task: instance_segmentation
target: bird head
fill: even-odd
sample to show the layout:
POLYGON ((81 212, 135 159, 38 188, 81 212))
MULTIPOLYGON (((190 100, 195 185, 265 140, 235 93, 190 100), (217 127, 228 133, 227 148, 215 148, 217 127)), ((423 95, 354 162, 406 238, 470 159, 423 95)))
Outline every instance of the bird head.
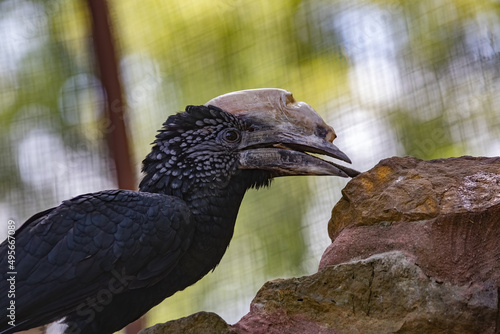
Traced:
MULTIPOLYGON (((184 112, 169 117, 157 136, 152 151, 144 161, 143 170, 146 174, 140 186, 141 190, 158 192, 167 187, 174 190, 173 194, 185 193, 194 187, 225 188, 235 175, 254 175, 257 170, 264 180, 286 175, 332 175, 344 177, 353 177, 357 175, 357 171, 320 158, 309 153, 324 155, 350 163, 349 158, 332 143, 336 136, 334 130, 306 103, 296 101, 290 92, 280 89, 256 89, 233 92, 214 98, 202 106, 188 106, 184 112)), ((258 184, 268 181, 251 181, 258 184)))

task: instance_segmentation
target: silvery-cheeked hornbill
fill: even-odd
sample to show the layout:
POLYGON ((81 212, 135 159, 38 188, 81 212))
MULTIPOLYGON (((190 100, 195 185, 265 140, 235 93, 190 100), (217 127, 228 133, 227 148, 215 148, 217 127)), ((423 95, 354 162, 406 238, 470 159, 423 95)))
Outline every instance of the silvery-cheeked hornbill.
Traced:
POLYGON ((9 289, 8 244, 5 240, 0 246, 2 276, 0 306, 1 312, 0 333, 11 333, 57 321, 65 327, 65 333, 111 333, 122 328, 174 293, 193 284, 217 266, 229 244, 240 204, 247 188, 267 186, 272 178, 290 175, 334 175, 343 177, 356 176, 358 172, 306 153, 321 154, 348 162, 349 158, 332 143, 336 134, 308 104, 296 101, 289 92, 278 89, 258 89, 235 92, 220 96, 200 106, 188 106, 184 112, 169 117, 157 135, 152 149, 143 162, 144 175, 138 191, 110 190, 81 195, 31 217, 16 232, 15 299, 5 298, 9 289), (15 301, 15 318, 8 317, 15 301))

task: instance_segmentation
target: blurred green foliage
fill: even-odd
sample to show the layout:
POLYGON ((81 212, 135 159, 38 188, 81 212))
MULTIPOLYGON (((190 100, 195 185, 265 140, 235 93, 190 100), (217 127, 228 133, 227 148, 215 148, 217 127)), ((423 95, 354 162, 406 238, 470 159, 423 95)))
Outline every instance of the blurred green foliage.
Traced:
MULTIPOLYGON (((407 154, 426 159, 463 155, 500 155, 499 131, 500 51, 500 11, 498 2, 469 0, 413 1, 306 1, 220 0, 156 1, 117 0, 109 2, 121 67, 123 87, 127 100, 128 124, 138 174, 141 160, 148 152, 156 130, 169 115, 182 110, 189 104, 201 104, 218 95, 239 89, 277 87, 291 90, 297 99, 307 101, 337 129, 339 146, 349 155, 358 169, 368 169, 384 157, 407 154)), ((102 121, 103 103, 92 50, 89 12, 84 1, 68 0, 2 0, 0 4, 0 38, 5 40, 0 49, 0 146, 2 150, 0 169, 0 205, 9 207, 7 214, 21 220, 82 191, 98 191, 115 182, 103 140, 107 125, 102 121), (57 152, 42 152, 24 139, 36 129, 42 129, 49 143, 62 143, 57 152), (42 173, 46 169, 34 167, 55 161, 48 171, 61 168, 61 173, 47 173, 47 179, 33 181, 25 173, 42 173), (30 164, 23 154, 40 156, 30 164)), ((314 272, 322 251, 328 244, 325 219, 339 196, 344 180, 291 178, 275 181, 270 190, 248 193, 240 212, 233 241, 219 267, 197 285, 177 294, 153 310, 148 320, 150 324, 184 316, 199 310, 213 310, 234 322, 243 315, 257 289, 268 279, 314 272), (319 236, 312 235, 318 225, 319 236)))

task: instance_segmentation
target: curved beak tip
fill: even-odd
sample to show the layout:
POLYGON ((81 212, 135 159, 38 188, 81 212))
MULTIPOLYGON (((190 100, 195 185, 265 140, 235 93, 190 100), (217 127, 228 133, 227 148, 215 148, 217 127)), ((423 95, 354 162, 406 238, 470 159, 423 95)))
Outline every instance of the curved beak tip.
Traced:
POLYGON ((352 162, 348 156, 346 154, 339 150, 337 156, 338 154, 338 159, 339 159, 348 163, 351 164, 352 162))

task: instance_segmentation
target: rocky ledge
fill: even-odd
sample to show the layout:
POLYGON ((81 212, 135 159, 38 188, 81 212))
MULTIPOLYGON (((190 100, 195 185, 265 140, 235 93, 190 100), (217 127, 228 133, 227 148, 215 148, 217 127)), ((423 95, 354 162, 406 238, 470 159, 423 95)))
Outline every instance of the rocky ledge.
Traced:
POLYGON ((318 273, 308 276, 267 282, 259 291, 250 306, 250 312, 234 325, 229 325, 216 314, 203 312, 143 330, 141 334, 178 333, 442 333, 463 333, 500 334, 500 158, 486 158, 466 157, 424 161, 410 157, 400 158, 396 157, 382 161, 372 169, 351 180, 342 192, 343 196, 333 209, 328 231, 332 242, 323 255, 318 273))

